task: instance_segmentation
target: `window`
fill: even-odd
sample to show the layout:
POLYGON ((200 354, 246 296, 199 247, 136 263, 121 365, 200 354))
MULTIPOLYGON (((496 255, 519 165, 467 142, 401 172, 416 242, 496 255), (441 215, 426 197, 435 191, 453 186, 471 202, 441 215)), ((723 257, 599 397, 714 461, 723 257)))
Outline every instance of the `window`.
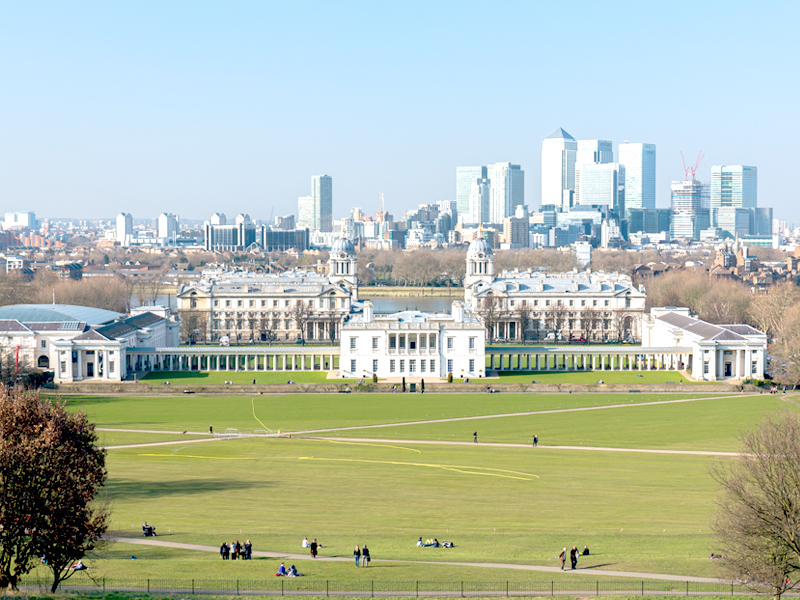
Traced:
POLYGON ((214 300, 214 307, 219 307, 219 300, 214 300))
POLYGON ((351 372, 355 372, 356 370, 356 360, 354 359, 350 361, 350 370, 351 372))
POLYGON ((448 350, 452 350, 454 346, 454 338, 450 337, 448 337, 447 340, 447 348, 448 350))
POLYGON ((284 307, 289 307, 289 300, 285 300, 284 303, 284 307))
POLYGON ((243 301, 238 299, 237 304, 238 307, 242 307, 243 305, 243 301))
POLYGON ((41 348, 46 348, 46 340, 42 340, 41 344, 41 348))
POLYGON ((400 335, 399 338, 399 348, 401 349, 405 349, 405 345, 406 339, 405 335, 400 335))
POLYGON ((604 302, 604 306, 607 307, 609 306, 609 300, 605 300, 604 302))
POLYGON ((378 361, 377 359, 373 359, 372 364, 372 369, 373 373, 376 373, 378 369, 378 361))
POLYGON ((427 341, 427 335, 421 335, 420 338, 420 348, 422 349, 426 349, 427 341))
POLYGON ((412 373, 416 372, 416 361, 417 360, 413 359, 409 361, 409 372, 412 373))
POLYGON ((758 372, 758 362, 756 361, 752 361, 751 368, 751 374, 756 375, 758 372))
POLYGON ((278 306, 278 300, 273 300, 273 308, 277 308, 278 306))
POLYGON ((254 307, 255 305, 255 300, 252 300, 252 298, 249 302, 249 307, 254 307))
POLYGON ((574 304, 574 302, 571 298, 569 301, 569 306, 573 306, 574 304))
POLYGON ((266 300, 263 300, 262 298, 261 303, 261 308, 266 307, 266 300))
POLYGON ((469 349, 471 350, 475 349, 475 337, 470 337, 469 340, 469 349))
POLYGON ((228 307, 232 306, 231 305, 231 301, 229 300, 224 301, 226 302, 225 306, 228 307))
POLYGON ((447 361, 447 365, 448 373, 452 373, 453 369, 453 361, 452 359, 448 359, 447 361))
POLYGON ((391 359, 389 365, 389 369, 390 373, 394 373, 396 369, 396 361, 395 359, 391 359))
POLYGON ((474 372, 475 368, 475 359, 469 359, 469 372, 472 373, 474 372))
POLYGON ((405 360, 400 360, 400 372, 404 372, 405 370, 405 360))
POLYGON ((585 300, 581 300, 581 306, 584 307, 586 306, 586 302, 585 300))
POLYGON ((114 373, 115 371, 115 361, 109 361, 109 373, 114 373))
POLYGON ((592 303, 593 301, 593 306, 596 307, 597 305, 597 300, 593 300, 592 303))
POLYGON ((536 308, 537 306, 538 308, 539 302, 538 300, 534 300, 533 303, 533 304, 536 308))
POLYGON ((63 361, 60 361, 60 365, 61 371, 62 373, 66 373, 67 369, 67 363, 65 360, 61 360, 63 361))
POLYGON ((433 373, 436 371, 435 364, 435 360, 431 359, 433 360, 430 360, 430 372, 433 373))
POLYGON ((197 308, 197 302, 195 298, 191 299, 191 308, 197 308))
POLYGON ((351 350, 355 350, 356 348, 356 342, 357 338, 355 337, 350 337, 350 348, 351 350))
POLYGON ((412 339, 409 339, 409 349, 411 350, 415 350, 416 348, 416 340, 412 339))
POLYGON ((515 302, 514 300, 510 300, 510 307, 514 308, 515 302))
POLYGON ((625 300, 625 308, 631 308, 631 301, 630 297, 626 297, 625 300))
POLYGON ((389 341, 389 349, 392 350, 396 349, 396 336, 390 336, 389 341))
POLYGON ((703 370, 704 374, 708 374, 709 372, 709 361, 704 361, 704 365, 703 370))
POLYGON ((420 360, 420 370, 423 374, 426 370, 426 361, 424 360, 420 360))
POLYGON ((378 348, 378 337, 372 337, 372 348, 373 350, 377 350, 378 348))
POLYGON ((545 302, 545 306, 550 306, 550 300, 546 300, 545 302))

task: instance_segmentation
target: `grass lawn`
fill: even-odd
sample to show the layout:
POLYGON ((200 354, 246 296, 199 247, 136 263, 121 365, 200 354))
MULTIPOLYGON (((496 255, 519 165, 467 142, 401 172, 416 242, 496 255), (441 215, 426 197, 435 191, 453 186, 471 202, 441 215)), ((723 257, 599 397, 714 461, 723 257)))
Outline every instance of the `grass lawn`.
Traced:
POLYGON ((499 372, 500 383, 530 383, 534 379, 537 383, 550 384, 595 384, 601 380, 608 384, 629 384, 633 386, 648 384, 661 384, 672 383, 677 384, 708 383, 710 382, 695 382, 685 378, 679 371, 646 371, 640 372, 634 371, 630 372, 624 371, 578 371, 576 372, 499 372))
MULTIPOLYGON (((144 383, 160 385, 165 381, 169 381, 171 385, 224 385, 226 381, 231 381, 235 384, 252 384, 254 379, 258 384, 284 384, 290 380, 300 383, 322 383, 327 381, 327 371, 292 371, 270 372, 257 371, 245 372, 223 371, 218 372, 176 371, 174 372, 150 372, 139 380, 144 383)), ((356 380, 342 380, 342 382, 351 382, 356 380)))
POLYGON ((96 397, 74 396, 66 398, 70 410, 82 410, 100 427, 178 431, 207 431, 210 424, 219 432, 227 428, 250 429, 267 427, 273 430, 294 431, 298 430, 343 427, 481 415, 498 414, 650 401, 690 397, 705 397, 697 394, 638 394, 634 396, 618 394, 453 394, 302 394, 235 396, 172 395, 163 397, 96 397))
POLYGON ((114 446, 130 444, 134 444, 158 442, 189 440, 207 437, 188 434, 185 435, 179 434, 148 433, 132 432, 108 431, 98 431, 99 444, 105 446, 114 446))

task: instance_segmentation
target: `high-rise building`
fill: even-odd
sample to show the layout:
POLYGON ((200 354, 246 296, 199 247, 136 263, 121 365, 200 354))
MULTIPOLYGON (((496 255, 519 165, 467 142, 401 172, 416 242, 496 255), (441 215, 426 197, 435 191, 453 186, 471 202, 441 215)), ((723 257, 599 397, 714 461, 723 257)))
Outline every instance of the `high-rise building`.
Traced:
POLYGON ((504 218, 514 214, 516 206, 524 204, 524 172, 519 165, 515 165, 508 162, 502 162, 487 166, 487 173, 490 184, 490 198, 489 221, 496 224, 502 224, 504 218))
POLYGON ((298 198, 298 228, 307 228, 311 230, 316 230, 314 227, 314 205, 312 196, 303 196, 298 198))
POLYGON ((715 219, 714 226, 722 230, 724 236, 731 237, 741 237, 749 235, 751 230, 751 217, 753 213, 749 209, 726 206, 715 208, 712 212, 715 219))
POLYGON ((469 211, 465 214, 469 217, 465 220, 471 224, 484 224, 490 222, 490 181, 486 178, 477 180, 472 183, 469 199, 469 211))
POLYGON ((699 240, 700 231, 707 229, 710 225, 710 196, 708 184, 695 180, 684 180, 671 183, 671 237, 699 240))
POLYGON ((753 214, 751 217, 751 235, 765 236, 769 235, 773 235, 773 229, 772 225, 773 219, 773 208, 758 207, 751 210, 753 214))
POLYGON ((575 187, 574 204, 581 204, 580 193, 580 174, 581 168, 585 165, 613 163, 613 145, 611 141, 603 140, 578 140, 575 167, 575 187))
POLYGON ((581 166, 580 190, 576 197, 580 196, 580 205, 604 206, 624 212, 625 196, 625 182, 626 176, 625 167, 617 163, 605 163, 603 164, 586 164, 581 166))
POLYGON ((10 212, 5 214, 5 219, 3 223, 3 230, 24 229, 29 229, 33 230, 38 229, 38 225, 35 213, 33 212, 10 212))
POLYGON ((157 220, 158 238, 170 240, 174 243, 178 233, 178 222, 176 216, 170 213, 162 213, 157 220))
POLYGON ((314 216, 313 217, 313 227, 310 229, 325 232, 332 232, 332 178, 325 174, 317 176, 312 176, 312 196, 314 216))
POLYGON ((656 146, 652 144, 623 142, 619 146, 619 163, 625 167, 625 205, 626 211, 639 208, 654 209, 656 204, 656 146))
POLYGON ((124 247, 130 246, 133 233, 133 224, 132 215, 129 213, 120 213, 116 218, 116 240, 124 247))
POLYGON ((457 213, 461 215, 468 215, 470 211, 470 196, 472 189, 472 184, 478 180, 487 178, 487 166, 476 166, 474 167, 457 167, 457 186, 456 193, 457 213))
MULTIPOLYGON (((541 204, 558 206, 563 208, 565 197, 568 201, 575 189, 575 168, 577 149, 577 141, 563 129, 559 128, 542 142, 542 191, 541 204)), ((567 205, 566 210, 571 207, 567 205)))
POLYGON ((757 208, 757 168, 752 166, 732 165, 714 165, 711 172, 711 210, 723 207, 746 208, 757 208))

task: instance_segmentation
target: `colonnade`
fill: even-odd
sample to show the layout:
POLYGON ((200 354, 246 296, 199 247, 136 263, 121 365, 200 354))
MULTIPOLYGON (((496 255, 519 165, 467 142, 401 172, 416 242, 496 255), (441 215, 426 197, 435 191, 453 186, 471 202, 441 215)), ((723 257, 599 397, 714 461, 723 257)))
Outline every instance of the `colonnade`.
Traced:
POLYGON ((141 350, 131 349, 127 350, 129 371, 210 371, 214 372, 223 371, 327 371, 339 369, 339 352, 328 350, 299 349, 280 352, 270 351, 242 351, 226 352, 216 348, 209 351, 199 350, 184 353, 178 347, 160 350, 141 350))
POLYGON ((691 349, 683 349, 649 351, 641 348, 610 352, 602 350, 585 350, 577 351, 572 347, 564 350, 548 350, 544 352, 539 348, 526 351, 515 347, 513 351, 487 350, 487 369, 497 371, 566 371, 589 370, 638 371, 661 370, 685 370, 691 349))

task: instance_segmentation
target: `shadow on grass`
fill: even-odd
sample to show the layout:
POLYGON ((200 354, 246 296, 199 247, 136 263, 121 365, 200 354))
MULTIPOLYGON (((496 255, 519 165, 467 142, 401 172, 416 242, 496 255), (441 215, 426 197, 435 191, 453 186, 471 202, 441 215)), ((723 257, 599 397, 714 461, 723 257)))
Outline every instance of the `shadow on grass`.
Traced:
POLYGON ((216 492, 227 493, 233 490, 248 490, 271 487, 269 483, 262 481, 243 481, 230 478, 218 478, 212 479, 189 478, 180 480, 151 482, 116 480, 109 482, 104 489, 113 498, 117 496, 127 498, 152 498, 175 495, 196 495, 216 492))

